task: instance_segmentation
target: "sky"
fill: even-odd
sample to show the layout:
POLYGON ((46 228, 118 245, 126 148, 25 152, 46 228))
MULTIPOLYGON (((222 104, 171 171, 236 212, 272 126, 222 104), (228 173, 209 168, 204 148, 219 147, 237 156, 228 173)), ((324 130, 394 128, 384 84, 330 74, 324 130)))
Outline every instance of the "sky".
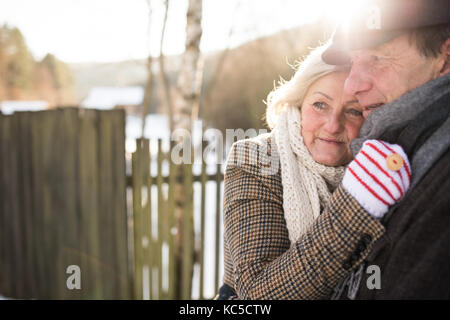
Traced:
MULTIPOLYGON (((150 0, 152 11, 151 20, 147 0, 0 0, 0 24, 18 27, 24 36, 25 40, 36 60, 42 59, 47 53, 52 53, 62 60, 69 63, 88 62, 109 62, 144 58, 150 54, 158 56, 163 13, 163 0, 150 0)), ((252 39, 304 24, 314 22, 320 17, 334 19, 347 13, 346 5, 352 5, 356 0, 203 0, 203 33, 200 47, 203 53, 236 46, 252 39), (230 38, 229 34, 231 27, 233 31, 230 38)), ((167 56, 184 52, 187 0, 170 0, 170 4, 163 51, 167 56)))

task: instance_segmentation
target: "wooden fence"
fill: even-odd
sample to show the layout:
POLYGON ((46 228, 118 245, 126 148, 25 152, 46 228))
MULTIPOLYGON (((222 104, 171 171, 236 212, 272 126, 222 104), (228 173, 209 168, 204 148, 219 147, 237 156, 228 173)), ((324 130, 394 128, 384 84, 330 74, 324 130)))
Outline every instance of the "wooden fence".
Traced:
POLYGON ((171 148, 164 152, 161 141, 137 140, 131 163, 132 176, 126 177, 125 136, 125 116, 123 110, 103 111, 66 108, 39 112, 22 112, 7 116, 0 115, 0 295, 15 298, 61 299, 155 299, 192 298, 192 286, 198 290, 197 298, 212 298, 205 295, 206 245, 206 228, 214 228, 213 271, 214 292, 218 292, 219 277, 221 230, 221 165, 217 164, 215 174, 206 174, 206 164, 202 162, 200 175, 194 175, 190 164, 176 165, 170 160, 171 148), (81 271, 81 290, 69 290, 67 286, 67 267, 71 265, 79 266, 81 271), (215 182, 215 209, 208 211, 206 207, 206 183, 215 182), (176 202, 175 190, 176 181, 182 184, 186 198, 182 203, 176 202), (194 216, 194 183, 200 186, 200 203, 196 205, 198 211, 194 216), (151 155, 149 146, 155 142, 158 146, 155 160, 151 155), (177 231, 183 234, 181 248, 175 245, 177 231), (164 162, 169 166, 169 174, 164 176, 162 170, 164 162), (182 207, 182 217, 175 217, 176 207, 182 207), (156 172, 150 172, 152 162, 156 164, 156 172), (174 259, 178 249, 182 261, 174 259), (206 217, 215 224, 206 226, 206 217), (191 273, 194 264, 196 277, 191 273), (183 221, 180 226, 175 221, 183 221))
POLYGON ((151 162, 150 151, 150 141, 146 139, 137 139, 136 144, 136 150, 133 154, 132 161, 132 173, 133 213, 135 253, 134 255, 135 297, 140 300, 143 296, 143 286, 147 287, 149 299, 172 299, 176 297, 184 299, 192 299, 192 287, 198 288, 198 299, 213 298, 205 296, 205 274, 206 264, 205 259, 206 227, 206 214, 215 223, 208 228, 214 228, 214 247, 213 251, 214 267, 212 271, 214 275, 213 286, 216 293, 219 286, 221 229, 221 183, 223 179, 220 163, 216 164, 215 174, 207 174, 205 161, 201 161, 201 169, 199 174, 193 175, 192 164, 175 165, 170 158, 174 147, 173 142, 167 151, 162 151, 162 140, 151 141, 157 145, 156 165, 157 171, 154 175, 150 173, 151 162), (184 202, 179 204, 182 208, 181 226, 176 224, 175 208, 176 204, 176 182, 181 183, 186 197, 184 202), (207 182, 214 182, 215 211, 206 211, 206 188, 207 182), (200 202, 198 206, 197 219, 194 219, 194 183, 198 183, 200 188, 199 193, 200 202), (194 264, 198 266, 197 283, 193 282, 191 270, 194 264), (175 239, 178 231, 182 233, 181 247, 177 248, 175 239), (169 174, 163 176, 161 169, 165 161, 169 168, 169 174), (176 255, 178 249, 181 254, 181 265, 176 269, 176 255), (156 211, 153 215, 158 217, 152 220, 152 204, 153 200, 157 202, 156 211), (194 224, 199 227, 197 232, 193 232, 194 224), (152 188, 156 188, 156 194, 151 192, 152 188), (176 276, 175 272, 181 272, 180 277, 176 276), (162 192, 165 186, 168 192, 162 192), (152 227, 152 222, 156 223, 156 227, 152 227), (176 281, 182 281, 178 287, 176 281), (181 288, 179 292, 175 292, 176 288, 181 288), (143 276, 145 269, 148 276, 143 276))
POLYGON ((17 113, 10 116, 0 116, 0 295, 15 298, 62 299, 125 299, 131 297, 131 275, 128 265, 126 201, 124 112, 120 111, 103 112, 73 108, 46 111, 17 113), (81 268, 81 290, 68 290, 66 282, 70 274, 65 273, 71 264, 81 268))

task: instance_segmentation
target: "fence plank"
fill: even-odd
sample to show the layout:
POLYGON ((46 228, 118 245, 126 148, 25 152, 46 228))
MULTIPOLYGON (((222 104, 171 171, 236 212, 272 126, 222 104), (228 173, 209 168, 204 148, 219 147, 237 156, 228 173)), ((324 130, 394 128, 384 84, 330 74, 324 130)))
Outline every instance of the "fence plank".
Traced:
POLYGON ((33 222, 33 254, 35 263, 36 287, 36 298, 43 299, 48 297, 48 288, 47 275, 45 268, 46 255, 44 237, 44 223, 43 210, 44 204, 42 183, 45 178, 44 176, 43 161, 43 150, 42 146, 43 136, 43 120, 46 114, 42 112, 34 112, 30 114, 31 122, 31 147, 32 187, 33 193, 32 208, 33 214, 32 218, 33 222))
MULTIPOLYGON (((202 158, 201 173, 201 201, 200 216, 201 214, 200 221, 201 226, 200 233, 200 250, 199 259, 200 271, 199 298, 204 300, 204 279, 205 263, 204 259, 205 249, 205 234, 206 230, 205 225, 205 221, 206 189, 207 178, 206 171, 206 163, 202 158)), ((202 150, 206 150, 205 149, 207 143, 204 141, 202 150)))
POLYGON ((183 225, 183 246, 182 259, 183 263, 182 278, 182 297, 185 299, 190 299, 192 286, 193 262, 194 262, 193 255, 194 241, 193 236, 193 191, 192 184, 193 180, 192 175, 192 164, 183 164, 184 174, 184 200, 183 225))
POLYGON ((150 290, 150 298, 152 298, 152 287, 153 283, 152 278, 152 254, 148 254, 152 247, 151 222, 151 209, 150 205, 151 193, 151 185, 149 182, 150 174, 149 141, 146 139, 138 139, 136 142, 136 151, 132 156, 133 182, 133 214, 134 236, 134 299, 143 299, 143 268, 146 264, 149 269, 149 277, 147 285, 150 290), (147 203, 143 206, 142 195, 146 186, 147 194, 147 203), (146 245, 143 245, 143 240, 146 245))
POLYGON ((149 299, 154 299, 153 283, 154 285, 153 274, 153 270, 155 263, 155 257, 153 253, 155 249, 155 243, 152 236, 152 193, 151 195, 152 187, 152 177, 150 171, 150 166, 151 162, 150 155, 150 142, 148 139, 147 142, 144 146, 142 154, 143 160, 143 170, 144 168, 143 177, 143 181, 145 188, 147 201, 144 207, 144 236, 146 246, 145 251, 145 263, 148 267, 148 277, 149 299))
POLYGON ((9 185, 11 189, 11 197, 10 206, 12 218, 12 225, 11 225, 13 236, 10 242, 14 248, 13 256, 15 260, 14 267, 14 286, 15 288, 14 297, 25 298, 25 293, 24 246, 25 248, 24 239, 22 235, 24 222, 23 215, 21 214, 22 204, 22 193, 20 187, 20 167, 21 157, 19 143, 20 142, 19 135, 19 114, 14 114, 12 118, 10 136, 10 148, 12 152, 9 156, 10 161, 9 170, 9 185))
POLYGON ((163 272, 162 255, 163 233, 163 228, 162 230, 163 223, 162 223, 164 215, 164 202, 162 187, 163 181, 162 168, 164 155, 162 149, 162 140, 158 138, 157 143, 158 148, 157 157, 157 191, 158 197, 157 204, 158 202, 157 219, 157 234, 156 249, 154 253, 157 258, 157 262, 156 265, 158 273, 157 287, 158 289, 157 293, 158 299, 161 299, 162 291, 162 276, 163 272))
POLYGON ((20 168, 19 172, 20 174, 19 187, 21 198, 22 198, 20 202, 21 207, 20 211, 23 217, 23 228, 22 232, 24 244, 23 249, 24 280, 25 284, 23 298, 33 298, 37 296, 36 285, 37 274, 35 274, 35 262, 33 254, 33 224, 32 197, 33 189, 32 191, 31 144, 31 131, 30 112, 18 113, 19 117, 19 126, 17 134, 20 140, 18 146, 21 160, 19 164, 20 168))
POLYGON ((133 283, 134 299, 142 300, 143 296, 143 259, 142 240, 143 230, 142 232, 143 225, 142 221, 143 219, 142 214, 142 188, 142 168, 140 159, 141 149, 141 145, 140 140, 136 140, 136 150, 132 155, 132 183, 133 205, 133 221, 134 249, 133 253, 134 259, 134 276, 133 283))
MULTIPOLYGON (((171 219, 170 217, 171 213, 169 209, 169 185, 164 185, 165 189, 167 192, 163 198, 162 209, 161 224, 159 227, 162 237, 161 241, 163 245, 161 248, 161 260, 162 260, 161 266, 162 266, 161 270, 160 279, 161 279, 160 286, 160 299, 168 299, 168 291, 163 284, 164 279, 167 281, 168 274, 170 271, 167 259, 168 259, 168 253, 167 251, 169 247, 170 237, 171 237, 169 224, 171 219), (162 249, 165 248, 165 253, 162 249), (163 257, 163 252, 165 254, 163 257)), ((169 169, 169 177, 170 175, 170 161, 171 163, 170 154, 170 148, 168 152, 162 152, 164 161, 164 164, 167 164, 169 169)), ((162 141, 161 139, 160 147, 162 148, 162 141)), ((172 201, 174 199, 170 199, 172 201)))
MULTIPOLYGON (((54 164, 59 169, 52 172, 58 173, 57 179, 55 179, 54 190, 56 194, 56 206, 62 209, 55 212, 54 223, 63 227, 58 229, 58 235, 60 247, 59 250, 58 265, 59 285, 58 297, 65 297, 69 299, 81 299, 87 294, 82 280, 81 290, 68 290, 65 279, 69 276, 65 273, 68 266, 72 265, 81 266, 82 258, 82 254, 80 237, 82 225, 79 204, 79 168, 77 159, 79 152, 79 130, 78 109, 72 108, 57 109, 58 125, 55 135, 59 137, 57 144, 59 146, 60 158, 60 165, 54 164)), ((85 270, 81 269, 81 279, 83 280, 85 270)))
POLYGON ((50 299, 56 298, 62 284, 60 281, 60 274, 65 270, 59 270, 58 260, 59 246, 57 231, 58 222, 56 219, 59 213, 55 203, 57 184, 54 180, 55 175, 54 170, 60 165, 56 139, 60 139, 58 135, 54 136, 56 132, 55 128, 58 124, 57 111, 47 111, 42 120, 42 130, 40 139, 42 140, 42 149, 40 149, 42 159, 42 170, 43 178, 40 184, 42 186, 43 214, 43 226, 44 252, 45 261, 44 265, 46 284, 44 284, 45 290, 45 296, 50 299))
MULTIPOLYGON (((169 177, 168 181, 169 185, 168 196, 168 246, 169 253, 168 272, 168 286, 167 299, 174 299, 175 295, 175 270, 175 261, 176 257, 175 246, 175 236, 172 232, 176 226, 175 225, 175 201, 176 179, 178 175, 178 166, 169 158, 169 177)), ((172 156, 170 155, 175 145, 174 141, 171 141, 169 151, 168 157, 172 156)))
POLYGON ((14 270, 14 264, 15 260, 13 256, 14 245, 13 241, 12 218, 11 201, 12 191, 12 185, 10 185, 11 176, 10 165, 12 153, 10 150, 11 148, 11 138, 12 116, 4 116, 2 123, 2 131, 0 137, 3 150, 1 150, 2 162, 2 167, 1 174, 3 189, 3 196, 5 200, 1 205, 2 205, 4 231, 3 238, 3 265, 4 269, 2 270, 3 276, 3 295, 10 297, 14 297, 15 291, 13 280, 15 275, 14 270))
POLYGON ((64 280, 67 262, 64 258, 67 245, 67 239, 74 230, 66 230, 69 224, 65 221, 72 212, 66 211, 65 200, 63 195, 70 192, 64 177, 65 170, 71 170, 64 161, 64 156, 65 148, 64 144, 65 136, 64 118, 61 110, 56 109, 50 111, 46 118, 50 125, 43 129, 48 131, 46 139, 46 147, 43 152, 52 154, 45 156, 47 169, 45 182, 47 186, 48 207, 46 225, 46 230, 52 230, 46 233, 47 241, 47 260, 48 268, 53 276, 51 280, 51 299, 61 298, 65 299, 69 297, 70 293, 64 280))
POLYGON ((4 116, 0 114, 0 199, 2 200, 0 203, 0 255, 0 288, 3 295, 10 296, 10 284, 11 280, 10 271, 10 264, 11 262, 9 258, 7 245, 8 243, 8 235, 9 229, 7 224, 8 222, 8 218, 6 208, 7 194, 7 162, 6 155, 8 151, 7 135, 7 130, 9 130, 8 120, 8 116, 4 116))
POLYGON ((4 196, 4 188, 3 177, 4 169, 3 162, 3 157, 4 151, 3 153, 4 143, 2 138, 3 136, 3 122, 4 116, 0 113, 0 292, 5 293, 6 287, 6 277, 5 270, 6 264, 5 253, 5 249, 4 247, 6 242, 5 235, 6 230, 5 223, 4 218, 5 220, 5 213, 3 208, 5 200, 3 196, 4 196))
POLYGON ((64 144, 65 134, 61 131, 66 129, 63 124, 64 120, 61 110, 51 110, 45 118, 46 124, 44 128, 45 136, 44 162, 46 179, 45 180, 45 191, 44 200, 47 200, 46 207, 45 224, 46 236, 47 268, 51 273, 52 277, 50 281, 50 299, 67 298, 70 293, 66 286, 64 279, 66 269, 64 265, 67 264, 64 260, 64 251, 67 245, 67 239, 73 231, 67 230, 67 225, 66 220, 71 213, 66 209, 64 195, 70 192, 65 182, 64 176, 65 170, 71 171, 70 165, 66 167, 64 156, 65 148, 64 144))
POLYGON ((151 162, 150 155, 150 141, 146 139, 146 143, 143 145, 142 154, 142 161, 143 169, 142 176, 144 189, 146 197, 146 202, 143 208, 143 218, 144 236, 143 240, 145 245, 144 252, 144 263, 148 269, 148 281, 149 299, 154 299, 153 284, 153 268, 155 264, 155 260, 154 253, 155 243, 152 236, 152 177, 150 171, 150 166, 151 162))
POLYGON ((99 115, 99 136, 100 140, 99 147, 99 208, 101 236, 100 247, 100 253, 102 265, 102 275, 104 288, 103 295, 103 299, 114 299, 116 296, 116 284, 115 280, 116 264, 116 252, 111 244, 115 244, 114 237, 113 205, 112 198, 114 194, 112 174, 113 174, 112 157, 113 143, 112 134, 113 130, 112 117, 110 112, 106 113, 102 112, 99 115))
POLYGON ((101 267, 99 236, 101 231, 99 228, 99 201, 98 197, 99 191, 98 170, 98 133, 97 129, 98 115, 98 111, 92 110, 83 110, 80 123, 79 140, 79 153, 78 157, 80 178, 79 191, 80 199, 81 231, 81 250, 83 254, 81 262, 81 269, 86 280, 84 283, 84 298, 89 299, 101 299, 103 296, 102 292, 101 267))
POLYGON ((112 132, 113 136, 112 163, 112 172, 114 191, 112 197, 113 205, 114 235, 116 255, 116 265, 117 299, 128 299, 130 295, 128 260, 127 231, 126 191, 125 146, 125 114, 123 110, 115 110, 111 112, 112 118, 112 125, 114 129, 112 132))
POLYGON ((22 298, 25 297, 25 288, 26 284, 25 277, 25 263, 24 265, 25 256, 24 252, 25 246, 25 240, 21 233, 23 232, 24 224, 24 218, 22 214, 22 205, 21 178, 20 163, 22 159, 20 152, 19 118, 19 114, 14 114, 11 119, 11 125, 9 135, 10 150, 14 151, 7 155, 10 161, 8 170, 9 176, 10 200, 9 207, 11 211, 11 226, 13 236, 10 240, 10 245, 15 249, 12 253, 14 261, 14 267, 13 274, 15 275, 14 288, 14 296, 22 298))

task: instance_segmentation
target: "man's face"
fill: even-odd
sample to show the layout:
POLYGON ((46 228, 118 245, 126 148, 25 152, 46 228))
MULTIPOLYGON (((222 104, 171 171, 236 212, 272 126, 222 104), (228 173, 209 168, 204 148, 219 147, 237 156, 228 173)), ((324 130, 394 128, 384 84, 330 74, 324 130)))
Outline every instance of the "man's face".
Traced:
POLYGON ((364 108, 364 117, 367 117, 370 112, 375 109, 398 98, 406 93, 431 80, 439 76, 440 65, 438 59, 423 57, 413 43, 409 43, 408 35, 404 34, 374 49, 367 49, 355 50, 351 52, 350 56, 352 63, 351 70, 346 80, 344 87, 345 92, 350 95, 355 96, 364 108))

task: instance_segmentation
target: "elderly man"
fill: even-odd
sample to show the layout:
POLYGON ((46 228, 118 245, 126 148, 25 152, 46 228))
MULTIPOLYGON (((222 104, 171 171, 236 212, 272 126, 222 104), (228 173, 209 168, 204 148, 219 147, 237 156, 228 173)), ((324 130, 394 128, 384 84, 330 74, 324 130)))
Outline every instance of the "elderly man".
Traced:
POLYGON ((334 34, 331 45, 322 55, 322 59, 329 64, 351 64, 351 69, 344 88, 347 93, 355 96, 365 108, 364 115, 367 119, 358 138, 352 142, 352 152, 357 155, 363 142, 371 138, 401 145, 405 151, 411 163, 413 173, 411 187, 400 203, 392 207, 382 220, 387 232, 374 244, 374 248, 365 260, 364 268, 353 272, 350 277, 342 282, 334 297, 342 297, 346 283, 352 283, 353 296, 360 299, 426 299, 431 298, 450 299, 450 73, 450 4, 448 0, 391 0, 371 3, 366 12, 347 25, 340 26, 334 34), (374 279, 375 271, 379 271, 379 279, 374 279), (362 275, 359 282, 353 280, 362 275))
POLYGON ((224 205, 225 237, 225 270, 229 270, 226 283, 219 291, 218 299, 242 298, 259 299, 293 299, 356 298, 365 299, 450 298, 450 116, 450 13, 448 0, 386 0, 371 6, 367 16, 359 15, 359 20, 337 30, 330 45, 321 57, 329 64, 352 64, 344 88, 349 94, 354 95, 365 108, 364 114, 367 118, 358 138, 351 143, 355 158, 347 167, 341 184, 333 194, 328 204, 307 231, 291 245, 282 241, 279 234, 272 238, 271 230, 286 230, 282 205, 279 200, 283 198, 279 172, 271 175, 262 175, 260 167, 264 169, 277 152, 276 144, 266 146, 264 141, 240 141, 230 152, 225 175, 225 196, 229 205, 224 205), (258 149, 272 150, 262 154, 258 149))

